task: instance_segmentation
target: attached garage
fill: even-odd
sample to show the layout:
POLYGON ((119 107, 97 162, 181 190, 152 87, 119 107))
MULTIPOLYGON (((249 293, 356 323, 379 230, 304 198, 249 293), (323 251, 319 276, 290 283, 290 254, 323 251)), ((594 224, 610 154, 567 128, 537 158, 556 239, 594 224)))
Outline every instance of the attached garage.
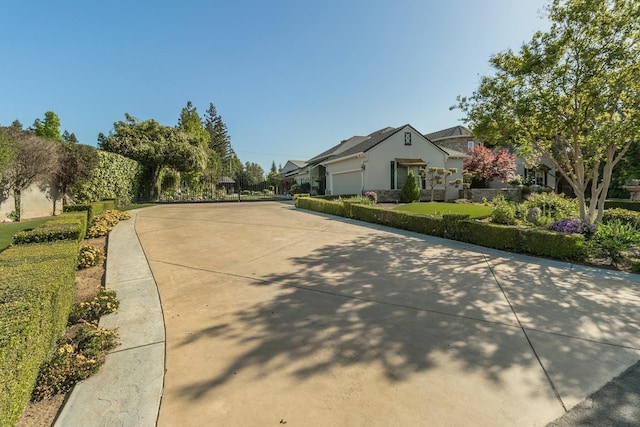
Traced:
POLYGON ((336 173, 332 175, 333 194, 361 194, 362 188, 362 172, 359 170, 355 171, 352 171, 340 173, 336 173))

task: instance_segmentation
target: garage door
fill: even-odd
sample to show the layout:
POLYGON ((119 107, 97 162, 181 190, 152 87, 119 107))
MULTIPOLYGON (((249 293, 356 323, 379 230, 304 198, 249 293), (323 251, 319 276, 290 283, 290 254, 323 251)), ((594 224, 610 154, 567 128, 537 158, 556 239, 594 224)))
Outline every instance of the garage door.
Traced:
POLYGON ((362 189, 361 178, 361 171, 355 171, 353 172, 343 173, 339 174, 335 174, 332 176, 333 180, 333 194, 360 194, 362 189))

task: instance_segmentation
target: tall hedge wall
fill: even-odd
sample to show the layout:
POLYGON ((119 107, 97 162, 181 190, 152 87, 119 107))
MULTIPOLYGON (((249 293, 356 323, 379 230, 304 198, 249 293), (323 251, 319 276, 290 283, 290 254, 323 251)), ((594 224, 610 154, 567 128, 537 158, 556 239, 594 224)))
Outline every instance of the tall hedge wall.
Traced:
POLYGON ((137 199, 140 176, 142 170, 138 162, 114 153, 98 150, 99 163, 97 167, 93 170, 92 175, 88 183, 78 185, 74 190, 74 198, 77 204, 89 203, 107 199, 117 199, 121 206, 129 204, 137 199))

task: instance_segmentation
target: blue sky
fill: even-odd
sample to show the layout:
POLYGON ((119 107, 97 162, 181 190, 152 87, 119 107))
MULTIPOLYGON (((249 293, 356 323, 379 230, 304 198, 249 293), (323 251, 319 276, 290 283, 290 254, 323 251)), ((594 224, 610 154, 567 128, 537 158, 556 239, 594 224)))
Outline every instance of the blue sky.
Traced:
POLYGON ((228 127, 232 145, 242 162, 258 162, 267 172, 273 162, 284 165, 287 159, 305 160, 352 135, 365 135, 384 127, 411 124, 424 134, 460 124, 461 112, 449 110, 457 95, 469 95, 477 88, 480 76, 490 73, 489 56, 509 48, 517 49, 537 31, 547 27, 542 12, 546 0, 290 0, 76 1, 4 0, 2 7, 3 23, 0 27, 0 125, 8 125, 17 118, 27 127, 48 110, 56 111, 61 120, 61 129, 75 133, 82 144, 96 145, 98 132, 108 133, 114 122, 123 119, 125 111, 140 119, 152 118, 166 125, 176 125, 180 111, 190 99, 202 115, 212 101, 228 127))

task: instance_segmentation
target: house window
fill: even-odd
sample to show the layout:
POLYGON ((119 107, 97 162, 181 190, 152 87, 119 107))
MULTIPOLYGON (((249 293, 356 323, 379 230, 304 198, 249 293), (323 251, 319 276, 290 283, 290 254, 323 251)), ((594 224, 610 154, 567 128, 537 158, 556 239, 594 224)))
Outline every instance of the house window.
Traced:
POLYGON ((411 145, 411 132, 405 132, 404 135, 404 139, 405 145, 411 145))
POLYGON ((475 141, 469 141, 467 142, 468 146, 467 148, 470 150, 474 148, 475 148, 475 141))
POLYGON ((539 169, 525 169, 525 173, 524 175, 527 180, 532 184, 542 186, 547 186, 547 174, 545 170, 539 169))

